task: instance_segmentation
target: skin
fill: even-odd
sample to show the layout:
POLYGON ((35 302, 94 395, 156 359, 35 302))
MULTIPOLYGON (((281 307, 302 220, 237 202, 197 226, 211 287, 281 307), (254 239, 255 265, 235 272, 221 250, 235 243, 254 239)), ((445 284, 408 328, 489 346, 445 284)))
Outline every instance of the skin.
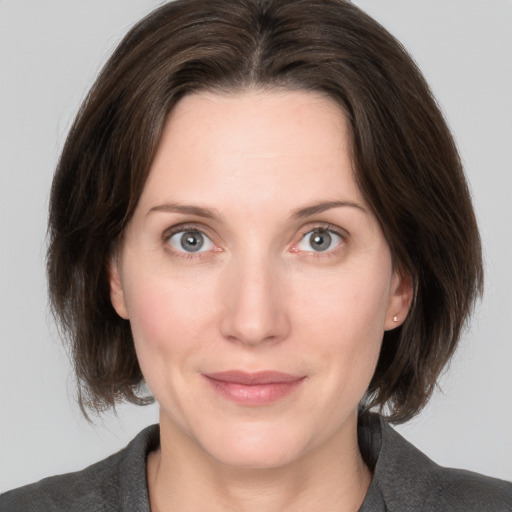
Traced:
POLYGON ((411 303, 411 284, 393 269, 390 251, 379 225, 355 183, 349 145, 349 134, 343 113, 332 100, 312 92, 248 91, 234 94, 203 93, 190 95, 181 100, 169 117, 143 193, 110 270, 112 304, 120 316, 130 320, 140 365, 146 380, 160 406, 161 447, 148 458, 148 481, 152 511, 221 510, 254 511, 358 510, 372 478, 357 448, 357 407, 374 373, 384 332, 402 323, 411 303), (203 374, 235 369, 249 371, 273 370, 304 377, 299 386, 287 397, 263 406, 237 404, 217 394, 203 374), (188 252, 181 244, 183 231, 203 233, 203 246, 199 252, 188 252), (311 237, 313 231, 332 241, 320 252, 311 237))

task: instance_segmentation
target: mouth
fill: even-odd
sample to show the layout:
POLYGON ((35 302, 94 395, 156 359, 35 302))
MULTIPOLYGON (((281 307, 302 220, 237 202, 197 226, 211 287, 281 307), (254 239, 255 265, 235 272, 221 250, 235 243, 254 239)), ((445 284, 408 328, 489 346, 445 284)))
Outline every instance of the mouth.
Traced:
POLYGON ((295 391, 305 379, 305 376, 298 376, 276 371, 262 371, 253 373, 236 370, 206 374, 202 374, 215 392, 223 398, 241 405, 254 406, 261 406, 270 404, 279 401, 283 399, 295 391))

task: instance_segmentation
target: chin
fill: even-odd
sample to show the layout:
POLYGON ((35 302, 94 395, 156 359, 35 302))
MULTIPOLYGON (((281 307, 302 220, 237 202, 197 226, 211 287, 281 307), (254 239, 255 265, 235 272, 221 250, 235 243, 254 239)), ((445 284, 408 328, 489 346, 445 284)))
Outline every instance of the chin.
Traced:
POLYGON ((274 447, 270 448, 265 446, 258 447, 254 446, 250 447, 246 445, 238 448, 232 446, 221 451, 216 448, 215 453, 209 453, 219 462, 230 467, 242 469, 274 469, 286 466, 294 462, 299 458, 299 454, 296 448, 287 451, 286 447, 274 447))
POLYGON ((198 440, 204 449, 217 461, 228 466, 249 469, 269 469, 283 467, 297 460, 306 450, 306 444, 301 437, 283 429, 279 433, 275 426, 270 425, 265 428, 241 428, 234 432, 226 429, 223 436, 202 441, 198 440))

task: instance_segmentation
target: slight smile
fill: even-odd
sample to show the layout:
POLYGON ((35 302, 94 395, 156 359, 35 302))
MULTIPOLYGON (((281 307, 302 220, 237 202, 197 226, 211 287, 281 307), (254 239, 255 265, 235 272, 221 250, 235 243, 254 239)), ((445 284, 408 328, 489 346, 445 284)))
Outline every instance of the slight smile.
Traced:
POLYGON ((246 372, 238 370, 227 371, 207 374, 202 374, 217 393, 223 397, 231 401, 242 405, 253 406, 261 406, 270 404, 278 401, 289 395, 305 380, 306 376, 298 376, 276 371, 262 371, 254 373, 246 372))

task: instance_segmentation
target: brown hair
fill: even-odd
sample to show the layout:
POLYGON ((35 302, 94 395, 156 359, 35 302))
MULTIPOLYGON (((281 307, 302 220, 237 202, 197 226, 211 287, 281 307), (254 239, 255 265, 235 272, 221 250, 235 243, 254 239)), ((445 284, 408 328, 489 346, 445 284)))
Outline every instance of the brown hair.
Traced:
POLYGON ((404 325, 385 334, 380 359, 363 404, 367 407, 387 405, 390 421, 402 422, 419 412, 430 396, 441 371, 451 357, 483 281, 480 240, 465 178, 453 139, 421 73, 401 45, 387 31, 358 8, 342 0, 178 0, 162 6, 138 23, 118 46, 86 98, 69 133, 54 178, 50 201, 48 271, 51 304, 70 343, 78 381, 80 404, 98 411, 123 399, 138 403, 148 403, 137 388, 143 382, 128 321, 117 316, 110 302, 107 263, 138 202, 168 114, 182 96, 201 89, 230 91, 248 88, 281 88, 320 91, 334 99, 342 107, 350 124, 357 183, 384 230, 398 271, 412 277, 416 297, 404 325))

